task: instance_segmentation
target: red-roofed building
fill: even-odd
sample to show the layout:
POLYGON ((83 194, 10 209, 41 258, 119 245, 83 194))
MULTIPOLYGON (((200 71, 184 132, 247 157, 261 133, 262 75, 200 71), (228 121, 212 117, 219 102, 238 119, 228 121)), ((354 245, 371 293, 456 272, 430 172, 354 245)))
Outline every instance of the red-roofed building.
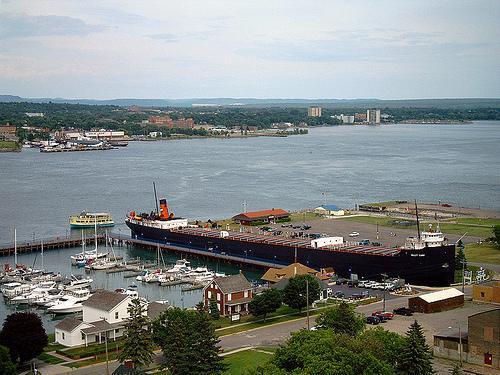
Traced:
POLYGON ((240 213, 232 218, 235 221, 239 221, 243 225, 250 225, 261 222, 266 223, 277 221, 284 221, 288 220, 290 216, 289 212, 282 209, 276 209, 274 208, 270 210, 266 210, 240 213))

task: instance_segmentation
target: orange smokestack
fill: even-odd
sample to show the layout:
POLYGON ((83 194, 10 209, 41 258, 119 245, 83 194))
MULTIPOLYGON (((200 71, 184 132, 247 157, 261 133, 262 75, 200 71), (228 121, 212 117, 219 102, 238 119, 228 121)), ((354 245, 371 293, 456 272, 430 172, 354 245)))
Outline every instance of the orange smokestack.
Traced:
POLYGON ((161 199, 160 202, 160 218, 166 220, 170 219, 169 218, 169 216, 168 205, 166 199, 161 199))

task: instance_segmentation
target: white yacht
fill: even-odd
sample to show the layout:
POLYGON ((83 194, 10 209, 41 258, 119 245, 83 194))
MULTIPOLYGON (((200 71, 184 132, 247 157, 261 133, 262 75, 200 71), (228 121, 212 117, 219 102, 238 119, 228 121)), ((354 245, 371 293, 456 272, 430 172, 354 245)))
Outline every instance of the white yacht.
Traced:
POLYGON ((62 297, 64 296, 64 292, 58 289, 53 289, 48 291, 45 295, 40 297, 36 299, 33 303, 34 304, 40 307, 48 307, 47 304, 54 301, 58 300, 62 297))
POLYGON ((30 293, 36 286, 32 284, 24 284, 17 282, 13 282, 5 284, 4 284, 1 290, 5 298, 6 298, 10 299, 23 294, 30 293))
POLYGON ((74 290, 86 288, 90 286, 90 285, 93 281, 93 279, 89 278, 85 278, 80 275, 76 276, 77 275, 70 275, 72 276, 68 279, 63 280, 59 286, 60 289, 65 290, 74 290))
POLYGON ((82 312, 83 308, 82 302, 86 300, 90 297, 90 290, 81 289, 79 290, 69 291, 66 295, 62 297, 52 306, 48 307, 47 311, 57 314, 63 314, 67 313, 82 312))
POLYGON ((56 282, 52 281, 43 281, 38 284, 35 288, 28 293, 21 294, 11 299, 11 302, 15 303, 24 304, 29 304, 33 302, 37 299, 42 297, 48 293, 48 291, 54 289, 56 286, 56 282))

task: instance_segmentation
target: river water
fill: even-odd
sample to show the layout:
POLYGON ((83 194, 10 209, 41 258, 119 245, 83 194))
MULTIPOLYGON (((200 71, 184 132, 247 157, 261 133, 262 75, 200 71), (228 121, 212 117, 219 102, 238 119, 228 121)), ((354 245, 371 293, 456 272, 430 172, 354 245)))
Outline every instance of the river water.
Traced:
MULTIPOLYGON (((264 137, 241 139, 201 139, 149 142, 131 142, 128 147, 109 151, 51 154, 41 153, 37 150, 0 154, 0 244, 12 242, 15 227, 19 240, 68 235, 68 217, 83 210, 110 211, 117 223, 115 231, 125 233, 124 218, 128 211, 152 211, 155 206, 152 181, 156 182, 159 197, 168 197, 170 207, 178 215, 192 219, 225 218, 241 212, 245 201, 248 211, 276 207, 292 210, 315 207, 325 202, 348 208, 360 203, 397 199, 450 202, 454 205, 500 209, 500 121, 486 121, 459 125, 418 125, 340 126, 310 129, 309 134, 284 138, 264 137)), ((142 292, 156 299, 168 299, 177 304, 192 305, 200 299, 199 291, 180 299, 180 288, 155 292, 152 286, 142 292)), ((71 273, 68 256, 79 249, 46 252, 45 267, 71 273)), ((101 274, 95 277, 97 285, 112 288, 123 286, 125 281, 120 274, 106 277, 101 274)), ((20 256, 20 261, 30 264, 34 259, 34 254, 20 256)), ((0 303, 0 322, 4 317, 7 309, 0 303)), ((144 250, 127 250, 145 258, 144 250)))

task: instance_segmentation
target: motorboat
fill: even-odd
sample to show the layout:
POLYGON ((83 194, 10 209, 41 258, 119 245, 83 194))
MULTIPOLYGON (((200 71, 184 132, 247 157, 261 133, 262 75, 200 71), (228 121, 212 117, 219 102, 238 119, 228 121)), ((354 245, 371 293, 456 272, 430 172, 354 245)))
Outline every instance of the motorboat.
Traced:
POLYGON ((10 283, 4 284, 1 290, 5 298, 11 299, 17 296, 24 294, 30 293, 36 286, 32 284, 25 284, 17 282, 14 282, 10 283))
POLYGON ((69 313, 80 312, 84 309, 82 303, 90 297, 90 291, 88 290, 81 289, 79 290, 69 291, 66 295, 62 297, 52 306, 48 307, 47 311, 57 314, 64 314, 69 313))
POLYGON ((47 303, 55 301, 58 300, 62 297, 64 296, 64 292, 58 289, 53 289, 48 291, 46 291, 48 292, 44 295, 38 298, 32 303, 36 305, 36 306, 43 307, 47 307, 47 303))
POLYGON ((52 281, 45 281, 38 284, 34 289, 27 293, 19 295, 11 299, 11 302, 15 303, 24 304, 29 304, 33 302, 37 299, 46 295, 48 291, 54 289, 56 286, 56 282, 52 281))
POLYGON ((90 286, 90 285, 93 281, 93 279, 89 278, 84 278, 83 276, 79 275, 70 275, 72 276, 68 279, 63 280, 59 286, 60 289, 65 290, 74 290, 86 288, 90 286))

